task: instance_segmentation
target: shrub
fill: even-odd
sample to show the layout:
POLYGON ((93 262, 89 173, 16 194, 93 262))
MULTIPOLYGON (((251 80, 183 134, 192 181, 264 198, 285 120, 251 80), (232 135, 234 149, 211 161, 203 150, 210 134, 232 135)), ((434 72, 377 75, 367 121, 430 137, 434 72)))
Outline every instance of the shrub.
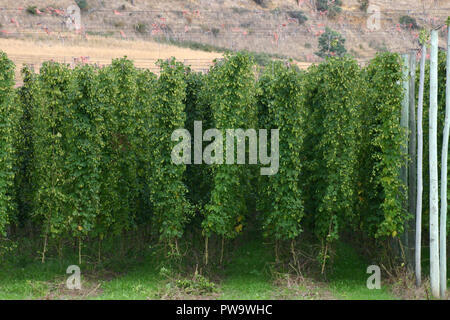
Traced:
POLYGON ((211 31, 214 37, 217 37, 220 32, 220 29, 218 28, 212 28, 211 31))
POLYGON ((302 24, 308 20, 308 19, 302 11, 288 11, 287 13, 290 18, 298 19, 297 20, 300 25, 301 24, 302 24))
POLYGON ((272 62, 272 58, 269 54, 262 52, 258 52, 260 53, 251 53, 256 64, 257 64, 260 66, 265 66, 272 62))
POLYGON ((26 12, 29 14, 33 15, 37 15, 36 9, 37 11, 37 6, 29 6, 26 8, 26 12))
POLYGON ((319 37, 319 52, 316 53, 317 56, 324 58, 333 56, 342 57, 346 53, 346 49, 344 45, 345 44, 345 40, 341 34, 326 27, 326 31, 319 37))
POLYGON ((181 289, 187 294, 202 295, 216 292, 217 288, 215 284, 200 274, 196 274, 193 279, 182 279, 176 280, 176 286, 181 289))
POLYGON ((119 28, 123 28, 125 25, 126 24, 122 21, 117 21, 113 22, 114 27, 119 28))
POLYGON ((417 24, 416 19, 407 15, 400 17, 399 22, 402 26, 404 28, 406 28, 419 29, 419 25, 417 24))
POLYGON ((332 1, 328 0, 317 0, 316 5, 316 9, 319 11, 324 12, 326 11, 329 17, 332 18, 338 15, 342 10, 341 6, 343 1, 339 0, 332 1))
POLYGON ((141 34, 143 34, 147 33, 147 24, 142 22, 140 22, 134 25, 134 27, 135 31, 141 34))
POLYGON ((358 1, 360 5, 360 10, 364 12, 367 12, 367 10, 370 4, 370 1, 368 0, 358 0, 358 1))
POLYGON ((83 11, 87 10, 88 9, 88 5, 87 0, 77 0, 75 1, 79 8, 83 11))
POLYGON ((263 8, 267 8, 268 4, 269 6, 270 0, 253 0, 254 3, 255 1, 255 3, 263 8))

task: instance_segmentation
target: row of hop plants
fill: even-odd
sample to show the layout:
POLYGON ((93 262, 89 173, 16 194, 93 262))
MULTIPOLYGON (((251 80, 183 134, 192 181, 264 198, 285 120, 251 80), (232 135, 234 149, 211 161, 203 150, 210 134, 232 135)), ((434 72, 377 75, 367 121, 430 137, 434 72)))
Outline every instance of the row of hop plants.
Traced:
MULTIPOLYGON (((160 62, 161 74, 158 79, 153 73, 135 68, 129 59, 117 59, 109 66, 102 69, 87 65, 70 69, 65 65, 53 62, 44 63, 38 75, 25 68, 23 72, 24 84, 17 91, 16 96, 19 102, 21 115, 15 130, 18 135, 16 152, 8 152, 16 160, 17 170, 10 169, 10 175, 15 174, 14 200, 6 202, 16 204, 15 222, 22 226, 29 218, 40 227, 43 238, 42 261, 44 261, 49 240, 67 237, 78 239, 80 261, 83 240, 89 237, 101 240, 108 236, 116 236, 145 222, 153 223, 162 241, 173 244, 182 234, 184 225, 191 210, 185 197, 186 188, 182 182, 184 168, 171 163, 170 155, 171 147, 170 133, 175 129, 184 126, 185 67, 173 60, 160 62)), ((5 101, 5 105, 10 107, 15 104, 5 101)), ((9 86, 12 92, 13 74, 9 86)))
MULTIPOLYGON (((332 58, 303 72, 290 63, 275 62, 261 70, 256 68, 252 57, 244 53, 237 53, 217 62, 207 74, 196 73, 173 59, 158 62, 161 69, 159 76, 137 68, 126 58, 113 60, 110 66, 102 68, 86 65, 70 68, 63 64, 47 61, 36 75, 27 68, 23 70, 24 85, 14 90, 14 64, 3 54, 0 61, 0 94, 2 142, 0 188, 0 230, 3 238, 13 237, 12 225, 20 227, 31 221, 40 231, 43 245, 41 253, 44 262, 50 241, 63 238, 76 239, 81 263, 81 250, 89 240, 123 236, 125 232, 149 226, 171 254, 179 254, 178 242, 188 230, 198 230, 204 240, 205 262, 208 263, 208 241, 213 238, 222 241, 222 260, 224 243, 243 234, 255 219, 264 237, 278 241, 290 241, 292 248, 304 231, 312 234, 321 247, 319 259, 324 269, 331 247, 345 229, 363 233, 372 239, 384 239, 401 234, 406 216, 402 206, 405 192, 398 173, 407 156, 402 153, 402 132, 400 114, 402 94, 400 57, 390 53, 379 54, 367 67, 362 68, 351 58, 332 58), (228 129, 279 129, 279 172, 274 175, 260 175, 261 165, 248 165, 248 146, 245 165, 173 164, 170 151, 178 142, 171 139, 174 129, 186 128, 193 134, 194 121, 202 121, 204 128, 217 128, 224 138, 228 129)), ((223 156, 238 156, 224 143, 223 156)), ((272 136, 267 138, 268 150, 275 141, 272 136)), ((200 141, 205 149, 211 142, 200 141)))

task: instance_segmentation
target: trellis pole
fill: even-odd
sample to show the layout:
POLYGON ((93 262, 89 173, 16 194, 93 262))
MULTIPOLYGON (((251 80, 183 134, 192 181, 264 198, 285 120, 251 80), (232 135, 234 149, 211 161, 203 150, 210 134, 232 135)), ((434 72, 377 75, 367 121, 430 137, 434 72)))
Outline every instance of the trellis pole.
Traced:
POLYGON ((442 299, 446 296, 447 284, 447 270, 446 243, 447 237, 446 233, 447 223, 447 173, 448 147, 450 123, 449 115, 450 111, 450 36, 450 18, 447 23, 447 49, 446 72, 446 99, 445 116, 441 162, 441 197, 440 236, 439 234, 440 243, 439 247, 440 251, 440 295, 442 299))
POLYGON ((427 52, 426 41, 427 40, 423 39, 422 46, 420 68, 419 91, 418 96, 417 119, 417 193, 416 216, 415 256, 415 266, 416 286, 421 287, 421 242, 422 220, 422 205, 423 183, 423 123, 422 125, 423 117, 423 100, 424 92, 425 72, 426 56, 427 52))
MULTIPOLYGON (((402 62, 403 75, 402 79, 403 93, 404 93, 402 103, 400 123, 401 127, 406 129, 404 134, 403 141, 402 151, 404 154, 408 154, 408 142, 409 120, 409 84, 410 70, 409 72, 410 64, 410 54, 403 54, 402 56, 403 64, 402 62)), ((400 253, 406 264, 408 261, 408 249, 405 253, 404 247, 408 247, 408 233, 406 229, 401 236, 400 247, 400 253)), ((406 159, 400 170, 400 178, 404 186, 408 187, 408 167, 409 163, 408 159, 406 159)), ((403 205, 406 210, 408 205, 407 199, 403 205)), ((404 227, 407 227, 406 223, 404 227)))
MULTIPOLYGON (((409 213, 414 216, 416 209, 417 181, 417 176, 416 172, 417 164, 416 133, 416 119, 415 90, 416 68, 416 53, 411 51, 409 65, 410 63, 409 72, 409 148, 409 156, 410 160, 408 170, 408 205, 409 213)), ((415 227, 414 220, 411 219, 406 222, 406 228, 405 232, 407 236, 407 258, 409 271, 412 271, 414 267, 414 247, 415 227)))
POLYGON ((430 179, 430 265, 430 275, 431 289, 433 296, 438 298, 440 293, 439 278, 439 210, 438 187, 438 172, 437 149, 437 125, 438 103, 438 31, 434 29, 431 33, 430 75, 430 98, 429 121, 429 147, 430 179))

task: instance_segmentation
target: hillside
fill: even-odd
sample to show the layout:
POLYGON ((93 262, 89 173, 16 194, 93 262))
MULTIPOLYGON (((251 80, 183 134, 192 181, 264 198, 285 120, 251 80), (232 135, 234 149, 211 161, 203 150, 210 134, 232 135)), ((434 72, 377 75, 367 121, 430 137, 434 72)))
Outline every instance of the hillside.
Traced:
MULTIPOLYGON (((421 1, 403 0, 399 1, 379 0, 371 0, 367 3, 380 7, 380 30, 373 31, 367 30, 367 21, 371 14, 365 12, 359 0, 343 0, 341 12, 334 17, 318 10, 314 0, 191 0, 185 1, 115 0, 111 1, 85 0, 86 6, 81 12, 81 31, 70 31, 65 10, 76 1, 69 0, 55 1, 15 1, 13 6, 12 1, 0 0, 0 23, 1 37, 9 39, 38 39, 42 45, 49 41, 58 41, 63 46, 70 46, 76 40, 88 41, 83 46, 91 46, 90 42, 91 38, 106 37, 109 42, 117 44, 112 38, 116 38, 124 40, 151 41, 211 51, 223 51, 223 49, 242 50, 267 53, 274 57, 282 58, 289 57, 301 62, 315 62, 321 59, 314 54, 317 50, 318 38, 328 27, 341 33, 346 40, 345 44, 347 51, 364 63, 378 51, 387 50, 402 52, 418 48, 417 42, 418 30, 399 23, 400 17, 406 15, 415 19, 418 26, 435 27, 443 24, 450 9, 450 0, 432 1, 421 1)), ((203 59, 204 56, 193 53, 190 59, 203 59)), ((97 60, 109 59, 114 55, 108 54, 103 57, 96 56, 97 60)), ((8 52, 8 42, 1 42, 2 49, 8 52)), ((136 46, 135 42, 131 42, 126 45, 130 49, 136 46)), ((17 60, 25 63, 29 59, 24 56, 17 60)), ((201 66, 207 65, 208 55, 204 61, 199 62, 201 66)), ((68 59, 73 55, 69 49, 67 53, 68 59)), ((441 41, 445 35, 441 32, 441 41)), ((115 45, 108 45, 113 49, 115 45)), ((148 54, 153 58, 155 54, 148 54)), ((33 50, 34 55, 39 53, 33 50)))

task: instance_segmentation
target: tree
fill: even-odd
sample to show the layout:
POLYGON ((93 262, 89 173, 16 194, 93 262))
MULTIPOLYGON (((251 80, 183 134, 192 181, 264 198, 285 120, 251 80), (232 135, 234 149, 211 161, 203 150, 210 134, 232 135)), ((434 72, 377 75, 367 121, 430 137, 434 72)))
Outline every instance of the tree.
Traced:
POLYGON ((330 57, 332 56, 336 56, 340 57, 344 56, 347 51, 344 45, 345 43, 345 38, 339 33, 327 27, 326 30, 319 38, 319 52, 316 52, 316 55, 322 58, 330 57))

